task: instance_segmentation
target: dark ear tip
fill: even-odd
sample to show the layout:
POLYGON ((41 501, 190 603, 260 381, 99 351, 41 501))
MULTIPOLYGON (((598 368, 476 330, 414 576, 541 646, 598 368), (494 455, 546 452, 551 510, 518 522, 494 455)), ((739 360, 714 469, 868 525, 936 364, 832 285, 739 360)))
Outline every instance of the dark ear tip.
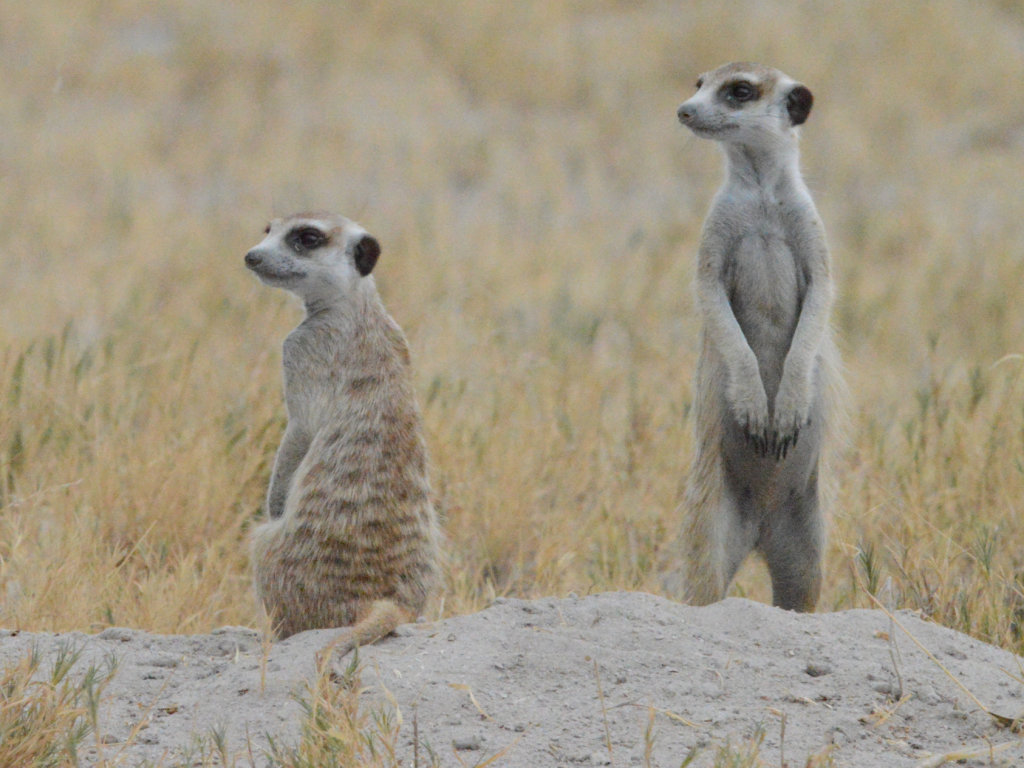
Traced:
POLYGON ((792 124, 795 126, 803 124, 806 120, 810 113, 813 105, 813 95, 809 89, 802 85, 796 85, 790 92, 787 97, 787 108, 792 124))
POLYGON ((354 247, 353 252, 354 263, 360 275, 365 277, 371 273, 379 257, 381 250, 378 241, 371 235, 365 234, 354 247))

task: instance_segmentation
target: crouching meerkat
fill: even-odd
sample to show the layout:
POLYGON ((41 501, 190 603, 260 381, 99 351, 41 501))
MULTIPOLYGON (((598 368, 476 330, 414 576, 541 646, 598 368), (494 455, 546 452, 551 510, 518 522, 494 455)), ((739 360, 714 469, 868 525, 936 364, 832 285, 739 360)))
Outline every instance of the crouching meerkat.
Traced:
POLYGON ((813 611, 820 594, 825 533, 821 486, 822 454, 838 382, 838 358, 828 323, 834 290, 824 228, 799 169, 798 128, 809 116, 813 100, 810 90, 774 68, 733 62, 700 76, 696 93, 678 108, 678 120, 698 136, 718 142, 725 154, 726 176, 705 220, 698 256, 696 290, 703 325, 694 399, 696 446, 685 495, 685 518, 679 541, 686 555, 685 598, 696 605, 721 600, 741 563, 753 549, 762 553, 770 572, 774 605, 788 609, 813 611))
POLYGON ((410 357, 406 339, 381 302, 371 273, 381 252, 378 242, 359 225, 338 215, 314 214, 277 219, 267 226, 265 238, 245 255, 245 263, 265 284, 290 290, 304 301, 307 318, 287 336, 283 348, 284 391, 288 421, 274 464, 266 502, 267 520, 253 531, 252 552, 257 592, 282 638, 312 628, 348 627, 332 646, 339 656, 356 646, 370 643, 417 617, 438 580, 440 533, 430 495, 425 442, 410 375, 410 357))

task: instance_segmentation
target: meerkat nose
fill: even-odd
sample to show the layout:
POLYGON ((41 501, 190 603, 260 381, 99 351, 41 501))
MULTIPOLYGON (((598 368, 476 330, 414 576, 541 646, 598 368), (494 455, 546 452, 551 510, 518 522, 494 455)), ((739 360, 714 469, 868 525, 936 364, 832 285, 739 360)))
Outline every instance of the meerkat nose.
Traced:
POLYGON ((677 114, 679 121, 684 123, 691 119, 695 116, 696 112, 695 108, 687 103, 685 103, 677 109, 677 114))
POLYGON ((260 265, 262 261, 262 257, 255 251, 249 251, 245 256, 245 262, 248 267, 255 267, 260 265))

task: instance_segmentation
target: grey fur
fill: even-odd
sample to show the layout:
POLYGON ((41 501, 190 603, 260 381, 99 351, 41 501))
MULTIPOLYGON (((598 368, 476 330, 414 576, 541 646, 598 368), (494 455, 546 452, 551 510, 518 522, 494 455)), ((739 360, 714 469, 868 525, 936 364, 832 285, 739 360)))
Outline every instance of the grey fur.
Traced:
POLYGON ((793 120, 803 123, 811 104, 810 92, 779 71, 758 65, 733 63, 701 76, 698 92, 678 109, 680 121, 700 136, 718 141, 726 156, 726 177, 705 221, 698 258, 696 289, 703 325, 695 393, 696 453, 688 477, 680 545, 686 554, 684 594, 689 603, 706 604, 721 599, 745 557, 755 549, 764 556, 771 574, 774 604, 795 610, 813 610, 819 598, 826 536, 821 481, 823 455, 838 379, 838 359, 828 322, 834 291, 824 229, 799 169, 798 136, 793 120), (791 114, 794 88, 804 109, 791 114))

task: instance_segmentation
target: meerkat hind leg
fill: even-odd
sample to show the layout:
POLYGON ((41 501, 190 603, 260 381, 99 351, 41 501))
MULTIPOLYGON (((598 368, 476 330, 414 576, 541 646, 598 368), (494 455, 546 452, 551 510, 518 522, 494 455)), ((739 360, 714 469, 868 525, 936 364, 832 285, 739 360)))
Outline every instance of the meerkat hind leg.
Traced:
POLYGON ((758 547, 766 561, 772 581, 773 604, 784 609, 806 612, 814 611, 819 598, 822 579, 822 562, 824 543, 824 528, 814 481, 803 494, 792 494, 785 508, 779 509, 770 517, 769 528, 758 547))
POLYGON ((729 586, 743 561, 754 548, 758 532, 736 495, 726 486, 722 491, 716 507, 700 510, 704 519, 700 521, 704 533, 691 539, 691 555, 688 559, 688 570, 686 582, 687 602, 693 605, 707 605, 724 599, 729 586))

